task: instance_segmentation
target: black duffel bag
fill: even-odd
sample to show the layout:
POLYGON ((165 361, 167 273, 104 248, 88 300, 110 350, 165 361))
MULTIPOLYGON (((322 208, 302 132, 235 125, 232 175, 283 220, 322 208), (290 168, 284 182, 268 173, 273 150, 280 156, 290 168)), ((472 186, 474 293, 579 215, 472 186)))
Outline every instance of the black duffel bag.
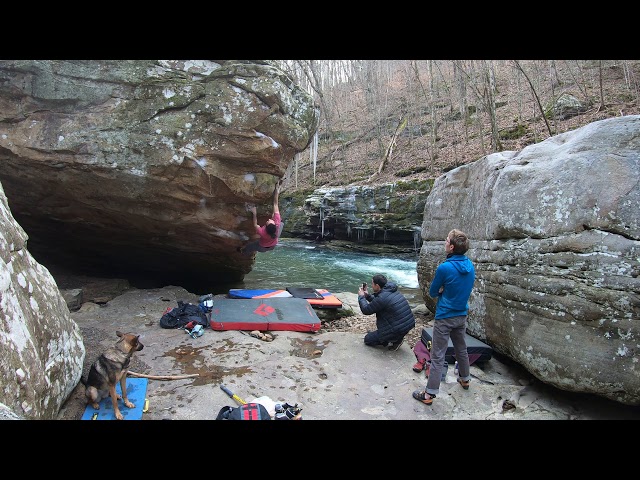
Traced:
POLYGON ((197 305, 186 303, 182 301, 178 301, 178 307, 165 311, 160 320, 160 327, 170 329, 183 328, 192 321, 203 326, 205 328, 209 325, 209 321, 204 311, 197 305))

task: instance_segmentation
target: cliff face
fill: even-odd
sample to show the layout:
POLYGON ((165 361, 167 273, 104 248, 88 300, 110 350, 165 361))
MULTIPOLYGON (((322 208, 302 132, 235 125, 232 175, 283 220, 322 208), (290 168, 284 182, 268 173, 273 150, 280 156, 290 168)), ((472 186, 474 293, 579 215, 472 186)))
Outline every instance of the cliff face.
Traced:
POLYGON ((266 62, 222 61, 31 61, 0 61, 0 176, 14 217, 27 233, 30 252, 41 262, 67 263, 101 272, 139 272, 163 282, 178 284, 188 276, 189 282, 236 281, 250 271, 253 259, 242 256, 235 251, 255 233, 245 204, 257 204, 260 221, 269 211, 274 184, 281 178, 294 155, 307 147, 317 128, 320 112, 310 96, 300 89, 280 70, 266 62))
POLYGON ((296 192, 290 196, 285 193, 281 198, 281 210, 286 220, 284 231, 287 235, 319 241, 332 241, 337 240, 353 242, 352 248, 370 252, 415 252, 420 248, 421 242, 420 232, 424 211, 425 202, 432 185, 433 180, 401 181, 393 183, 370 186, 354 186, 322 188, 311 191, 296 192))
POLYGON ((86 352, 80 329, 70 316, 69 310, 50 272, 36 261, 26 247, 27 235, 11 214, 3 188, 0 184, 0 420, 6 418, 55 419, 60 408, 80 379, 86 352))

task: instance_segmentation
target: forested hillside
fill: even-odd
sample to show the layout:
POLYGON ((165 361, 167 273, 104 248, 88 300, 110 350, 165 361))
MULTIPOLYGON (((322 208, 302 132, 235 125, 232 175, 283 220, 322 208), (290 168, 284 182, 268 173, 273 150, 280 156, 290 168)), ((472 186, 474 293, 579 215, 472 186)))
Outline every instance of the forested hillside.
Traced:
POLYGON ((290 191, 327 186, 394 182, 402 179, 436 177, 448 170, 498 151, 519 150, 528 145, 601 119, 640 113, 640 60, 438 60, 296 60, 276 62, 315 97, 323 112, 318 134, 311 146, 296 159, 287 175, 284 189, 290 191))

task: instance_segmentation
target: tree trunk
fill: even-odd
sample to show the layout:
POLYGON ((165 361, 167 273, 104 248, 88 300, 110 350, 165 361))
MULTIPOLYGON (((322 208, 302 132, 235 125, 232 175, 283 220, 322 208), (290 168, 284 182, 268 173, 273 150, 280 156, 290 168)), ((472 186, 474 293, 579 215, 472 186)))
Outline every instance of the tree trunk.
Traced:
POLYGON ((605 109, 605 105, 603 91, 603 82, 602 77, 603 79, 602 64, 602 60, 599 60, 599 66, 598 70, 599 74, 599 83, 600 101, 600 105, 598 109, 598 112, 605 109))
POLYGON ((542 118, 543 118, 547 128, 550 137, 553 135, 549 124, 546 117, 545 113, 538 96, 532 83, 527 75, 524 71, 520 64, 517 60, 513 60, 516 67, 523 75, 529 84, 530 88, 540 110, 542 118))
POLYGON ((456 84, 459 98, 459 112, 463 121, 465 134, 465 141, 468 142, 468 120, 469 116, 467 97, 467 82, 464 76, 458 61, 453 61, 454 75, 454 80, 456 84))
MULTIPOLYGON (((419 76, 419 72, 417 66, 417 62, 414 60, 411 62, 413 66, 413 71, 417 82, 424 97, 426 106, 429 107, 429 98, 421 81, 419 76)), ((427 147, 428 149, 428 153, 430 158, 431 166, 430 170, 433 171, 433 164, 435 159, 434 156, 434 148, 433 143, 427 147)))
POLYGON ((434 79, 433 70, 433 60, 428 60, 428 67, 430 79, 430 95, 431 117, 431 142, 432 150, 435 151, 437 139, 437 128, 436 105, 436 96, 437 96, 434 79))
POLYGON ((570 66, 569 62, 565 61, 565 65, 567 66, 567 69, 575 84, 582 94, 585 100, 589 103, 591 103, 588 95, 586 90, 586 86, 583 86, 578 80, 573 73, 570 66))
POLYGON ((397 126, 395 131, 385 153, 384 157, 379 166, 377 173, 380 174, 384 168, 386 163, 391 157, 398 137, 406 126, 407 122, 406 116, 400 120, 397 126))
POLYGON ((496 88, 495 87, 495 79, 493 71, 493 67, 491 61, 484 61, 484 73, 483 77, 485 82, 484 87, 484 102, 489 115, 491 132, 491 148, 493 152, 499 151, 502 149, 498 133, 496 114, 495 95, 496 88))

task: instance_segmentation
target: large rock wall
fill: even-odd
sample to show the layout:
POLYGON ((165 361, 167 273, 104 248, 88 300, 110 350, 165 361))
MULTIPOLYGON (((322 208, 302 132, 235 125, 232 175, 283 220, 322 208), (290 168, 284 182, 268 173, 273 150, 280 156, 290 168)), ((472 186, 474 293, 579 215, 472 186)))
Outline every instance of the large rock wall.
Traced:
POLYGON ((476 266, 477 278, 470 302, 468 331, 521 364, 542 381, 565 390, 592 393, 626 404, 640 405, 640 367, 638 363, 640 304, 640 116, 626 116, 596 122, 576 130, 555 136, 517 152, 496 153, 451 171, 437 179, 426 203, 422 228, 423 243, 417 267, 420 286, 427 306, 433 310, 435 305, 427 292, 437 265, 444 260, 444 240, 449 230, 459 227, 469 235, 472 244, 468 254, 476 266))
POLYGON ((82 373, 85 351, 79 327, 71 318, 66 303, 49 271, 37 262, 26 248, 27 236, 12 216, 3 188, 0 183, 0 409, 11 414, 0 415, 1 418, 55 419, 62 405, 78 383, 82 373))
POLYGON ((29 251, 41 261, 82 265, 104 272, 108 270, 138 272, 175 284, 241 280, 251 269, 253 259, 235 251, 255 234, 246 203, 257 204, 260 222, 270 213, 272 191, 296 153, 307 148, 317 128, 320 113, 312 98, 272 63, 252 61, 110 61, 2 60, 0 66, 0 174, 14 217, 30 236, 29 251))
POLYGON ((402 181, 372 186, 353 186, 321 188, 290 197, 282 196, 281 208, 286 220, 284 231, 287 235, 314 240, 342 240, 355 243, 354 247, 367 248, 372 250, 392 246, 405 249, 410 252, 418 250, 421 243, 420 234, 425 202, 432 185, 430 179, 420 181, 402 181))

